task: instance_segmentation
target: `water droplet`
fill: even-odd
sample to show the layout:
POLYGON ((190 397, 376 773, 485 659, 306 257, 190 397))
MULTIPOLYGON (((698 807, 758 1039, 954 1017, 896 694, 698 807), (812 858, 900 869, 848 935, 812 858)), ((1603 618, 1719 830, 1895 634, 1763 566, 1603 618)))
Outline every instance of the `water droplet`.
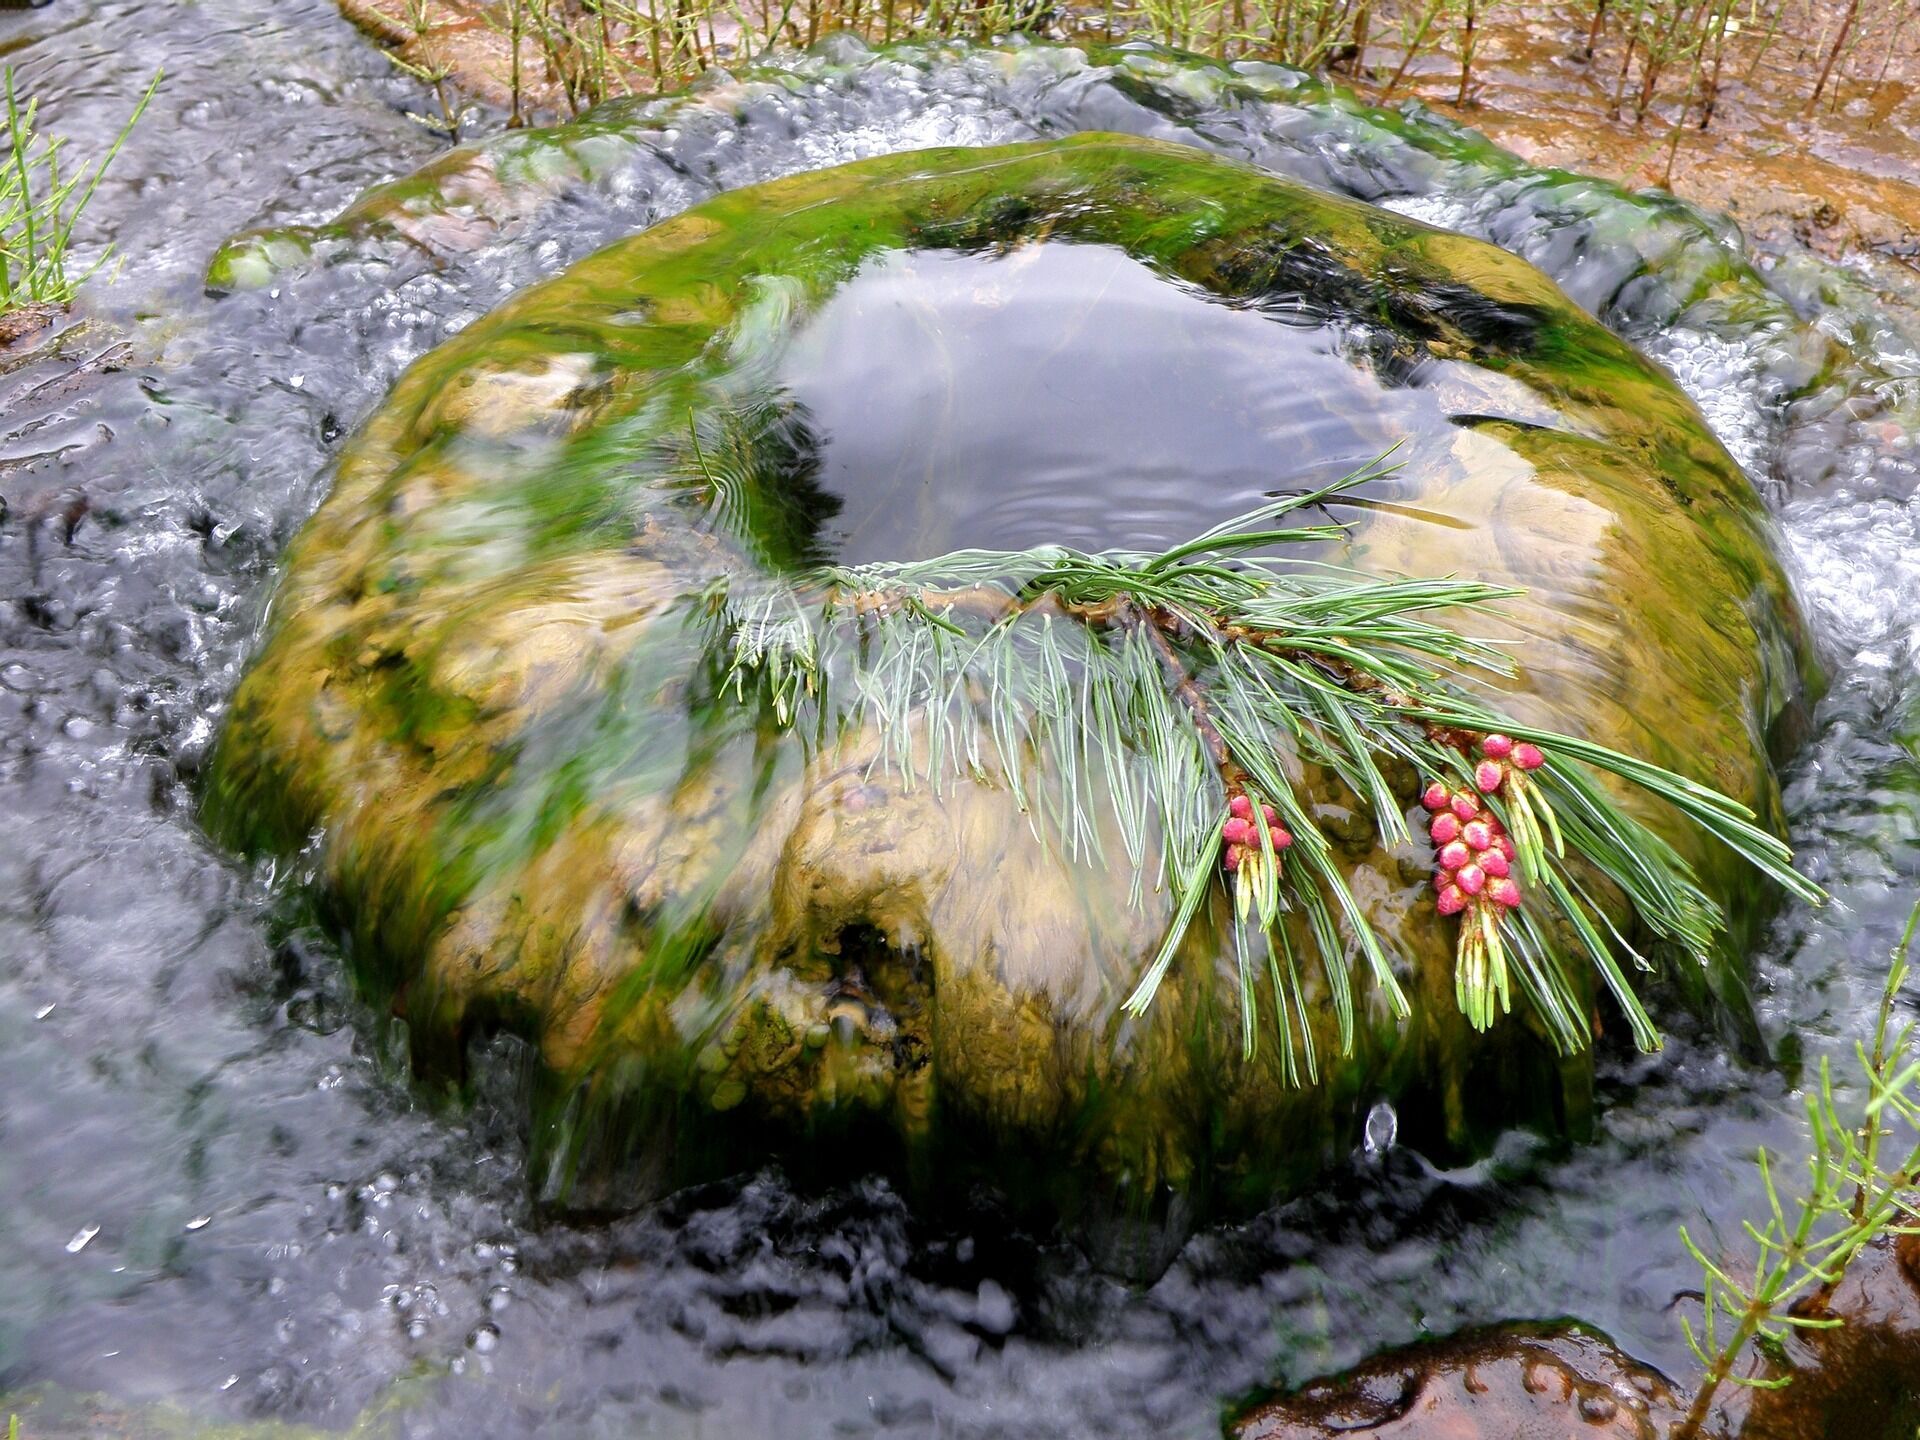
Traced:
POLYGON ((190 1232, 199 1230, 211 1223, 212 1215, 207 1214, 195 1217, 187 1222, 185 1229, 190 1232))
POLYGON ((978 1288, 974 1319, 975 1326, 991 1335, 1005 1335, 1012 1329, 1016 1319, 1016 1308, 1012 1298, 1005 1289, 993 1280, 989 1279, 982 1282, 978 1288))
POLYGON ((1397 1137, 1397 1115, 1392 1106, 1384 1101, 1375 1104, 1368 1113, 1364 1128, 1364 1139, 1366 1152, 1371 1155, 1383 1154, 1394 1145, 1397 1137))
POLYGON ((81 1228, 66 1244, 65 1248, 68 1254, 76 1254, 83 1250, 98 1233, 100 1228, 98 1224, 90 1224, 81 1228))
POLYGON ((468 1343, 478 1354, 490 1354, 499 1344, 500 1333, 496 1327, 490 1324, 482 1324, 474 1329, 469 1338, 468 1343))
POLYGON ((49 1003, 36 1011, 34 1017, 36 1021, 45 1020, 56 1008, 56 1003, 49 1003))

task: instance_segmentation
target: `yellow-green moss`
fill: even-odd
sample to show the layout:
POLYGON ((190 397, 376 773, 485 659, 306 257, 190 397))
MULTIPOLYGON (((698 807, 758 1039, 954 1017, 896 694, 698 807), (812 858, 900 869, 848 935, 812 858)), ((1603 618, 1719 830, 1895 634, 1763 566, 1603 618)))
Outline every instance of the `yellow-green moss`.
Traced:
MULTIPOLYGON (((1143 1206, 1170 1189, 1245 1204, 1302 1181, 1348 1144, 1367 1105, 1390 1094, 1462 1141, 1507 1122, 1579 1123, 1591 1062, 1555 1056, 1521 1019, 1475 1039, 1452 1004, 1451 936, 1424 899, 1427 855, 1350 845, 1351 884, 1403 968, 1417 1013, 1400 1025, 1365 991, 1350 1055, 1325 1005, 1312 1014, 1318 1081, 1290 1087, 1271 1042, 1246 1062, 1222 915, 1202 916, 1150 1014, 1134 1021, 1119 1009, 1169 920, 1161 896, 1130 906, 1125 875, 1073 864, 1039 841, 1005 786, 913 787, 873 770, 877 736, 796 736, 715 697, 694 592, 713 574, 788 563, 803 549, 764 486, 749 495, 749 535, 716 539, 688 489, 690 417, 752 422, 755 361, 875 254, 902 248, 999 246, 1047 237, 1116 246, 1167 274, 1241 301, 1293 294, 1388 327, 1407 357, 1468 367, 1530 393, 1555 423, 1468 422, 1405 479, 1407 503, 1364 512, 1347 557, 1376 569, 1519 584, 1530 593, 1489 630, 1516 640, 1521 669, 1506 703, 1519 717, 1643 754, 1778 816, 1766 738, 1799 692, 1798 623, 1748 485, 1674 386, 1523 263, 1495 249, 1172 145, 1085 135, 1060 143, 892 156, 723 195, 523 293, 414 366, 343 456, 332 496, 294 546, 265 646, 239 690, 215 763, 207 813, 239 844, 288 851, 319 830, 321 882, 363 975, 406 1013, 420 1064, 453 1071, 475 1026, 505 1024, 530 1038, 541 1061, 536 1130, 551 1191, 667 1183, 777 1144, 819 1159, 848 1143, 895 1154, 919 1178, 986 1171, 1047 1205, 1099 1194, 1143 1206)), ((1759 913, 1751 882, 1642 797, 1622 796, 1691 858, 1736 921, 1759 913)), ((1354 802, 1324 776, 1301 776, 1330 814, 1354 802)))

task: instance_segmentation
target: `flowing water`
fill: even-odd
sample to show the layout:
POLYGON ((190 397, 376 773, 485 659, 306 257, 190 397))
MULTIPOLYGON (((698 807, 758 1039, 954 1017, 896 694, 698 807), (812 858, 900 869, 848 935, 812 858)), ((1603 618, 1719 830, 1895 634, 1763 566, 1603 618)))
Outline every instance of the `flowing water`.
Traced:
MULTIPOLYGON (((1920 531, 1920 355, 1845 275, 1788 255, 1749 270, 1734 239, 1679 209, 1515 165, 1438 122, 1361 113, 1281 70, 1224 72, 1147 55, 1116 69, 1053 49, 879 58, 840 48, 708 103, 629 107, 622 156, 591 181, 556 187, 535 217, 457 252, 370 244, 263 290, 214 300, 198 277, 220 240, 246 225, 311 223, 432 155, 417 95, 320 0, 75 1, 0 18, 0 58, 19 65, 51 128, 97 150, 159 63, 170 77, 83 224, 84 246, 119 245, 118 283, 93 285, 54 354, 0 371, 0 1391, 98 1397, 109 1408, 434 1435, 1208 1435, 1236 1396, 1471 1323, 1573 1314, 1605 1327, 1640 1358, 1686 1373, 1673 1299, 1698 1281, 1673 1236, 1679 1222, 1731 1236, 1760 1202, 1752 1151, 1801 1147, 1796 1086, 1809 1061, 1851 1050, 1916 887, 1920 531), (1180 138, 1490 238, 1523 254, 1677 374, 1769 498, 1833 681, 1788 782, 1796 845, 1833 903, 1782 915, 1754 966, 1766 1059, 1680 1016, 1661 1056, 1607 1059, 1596 1140, 1576 1149, 1516 1133, 1483 1163, 1444 1171, 1391 1139, 1391 1116, 1316 1193, 1242 1225, 1197 1233, 1149 1286, 1103 1276, 1071 1242, 980 1224, 928 1226, 879 1179, 803 1193, 772 1171, 696 1190, 618 1219, 559 1221, 530 1213, 505 1049, 472 1106, 441 1104, 409 1083, 322 936, 284 922, 284 878, 223 856, 195 828, 192 788, 288 539, 323 494, 327 456, 409 362, 515 288, 719 188, 884 150, 1017 139, 1094 127, 1180 138)), ((894 324, 973 304, 976 260, 864 275, 801 339, 846 367, 833 328, 890 306, 894 324)), ((1056 256, 1047 296, 952 320, 1016 342, 1077 280, 1153 309, 1119 261, 1056 256)), ((1298 336, 1243 333, 1225 312, 1153 317, 1228 355, 1255 397, 1273 365, 1317 363, 1298 336)), ((852 373, 817 399, 900 468, 912 456, 857 408, 902 418, 889 375, 852 373)), ((1156 397, 1138 438, 1183 454, 1216 397, 1193 375, 1156 397)), ((1139 514, 973 516, 1005 530, 1090 523, 1162 534, 1146 493, 1139 514)), ((941 460, 988 475, 1008 435, 950 429, 941 460)), ((992 407, 993 387, 1047 378, 1047 354, 1032 348, 1018 375, 970 374, 966 412, 992 407)), ((1218 487, 1252 485, 1234 428, 1213 426, 1218 487)), ((1328 463, 1368 437, 1295 416, 1328 463)), ((1055 455, 1065 487, 1086 457, 1067 425, 1055 455)))

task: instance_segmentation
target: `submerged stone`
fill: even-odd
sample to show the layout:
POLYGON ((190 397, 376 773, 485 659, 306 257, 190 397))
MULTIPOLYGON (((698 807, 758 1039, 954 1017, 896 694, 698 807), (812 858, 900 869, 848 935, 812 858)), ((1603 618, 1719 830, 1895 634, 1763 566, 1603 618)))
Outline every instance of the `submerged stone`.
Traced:
POLYGON ((1686 1402, 1662 1376, 1619 1352, 1604 1336, 1574 1325, 1517 1325, 1386 1353, 1341 1376, 1309 1383, 1294 1394, 1252 1406, 1227 1428, 1232 1440, 1330 1440, 1333 1436, 1360 1435, 1386 1440, 1661 1440, 1684 1415, 1686 1402))
MULTIPOLYGON (((1655 1440, 1678 1433, 1696 1398, 1583 1325, 1556 1323, 1507 1325, 1386 1352, 1347 1372, 1250 1406, 1226 1427, 1233 1440, 1329 1440, 1335 1436, 1365 1436, 1380 1440, 1603 1440, 1655 1440)), ((1837 1285, 1801 1298, 1791 1313, 1828 1324, 1790 1327, 1783 1346, 1744 1355, 1728 1381, 1709 1399, 1699 1433, 1714 1440, 1813 1440, 1842 1434, 1864 1440, 1908 1440, 1920 1423, 1920 1237, 1882 1237, 1863 1249, 1837 1285)))
MULTIPOLYGON (((1500 613, 1458 617, 1471 634, 1512 642, 1519 670, 1499 702, 1523 721, 1580 734, 1703 780, 1779 823, 1769 743, 1800 693, 1799 626, 1751 487, 1678 389, 1524 263, 1486 245, 1176 146, 1093 134, 1058 143, 894 155, 722 195, 523 292, 415 365, 342 456, 332 495, 294 546, 261 652, 238 692, 213 770, 208 817, 240 845, 286 853, 308 844, 324 902, 368 986, 395 999, 423 1073, 458 1076, 473 1036, 504 1027, 532 1046, 541 1188, 552 1197, 607 1204, 777 1151, 827 1168, 888 1158, 931 1189, 979 1179, 1041 1208, 1253 1205, 1353 1147, 1370 1105, 1393 1098, 1405 1143, 1470 1146, 1511 1122, 1579 1130, 1592 1066, 1519 1017, 1474 1037, 1453 1005, 1452 932, 1427 903, 1425 845, 1382 848, 1360 802, 1331 776, 1301 770, 1300 786, 1416 1006, 1403 1023, 1362 982, 1350 1054, 1315 963, 1291 1050, 1268 1037, 1247 1059, 1225 898, 1193 926, 1153 1008, 1136 1020, 1120 1008, 1170 924, 1164 888, 1063 856, 1005 783, 914 784, 883 761, 897 733, 804 734, 722 693, 703 599, 717 579, 976 544, 1177 542, 1271 492, 1319 482, 1394 445, 1402 467, 1336 511, 1349 536, 1323 557, 1408 576, 1461 575, 1527 591, 1500 613)), ((1741 936, 1764 910, 1752 876, 1642 795, 1620 796, 1688 857, 1741 936)), ((897 721, 932 745, 923 715, 897 721)))

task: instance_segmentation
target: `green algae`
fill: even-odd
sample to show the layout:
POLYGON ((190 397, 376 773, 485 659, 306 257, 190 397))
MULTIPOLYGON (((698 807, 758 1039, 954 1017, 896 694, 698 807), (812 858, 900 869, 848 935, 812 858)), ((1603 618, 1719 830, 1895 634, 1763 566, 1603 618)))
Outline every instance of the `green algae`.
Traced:
MULTIPOLYGON (((1451 934, 1425 903, 1426 854, 1378 849, 1352 796, 1328 776, 1300 775, 1350 879, 1416 1002, 1405 1023, 1364 987, 1349 1051, 1314 967, 1304 979, 1318 1072, 1295 1085, 1272 1044, 1244 1058, 1224 904, 1193 927, 1161 997, 1140 1020, 1119 1008, 1169 923, 1163 894, 1130 905, 1122 877, 1070 862, 1041 841, 1004 786, 917 787, 876 768, 880 735, 799 736, 720 696, 698 596, 711 579, 806 564, 818 508, 767 455, 785 418, 768 363, 795 328, 878 254, 1060 242, 1117 247, 1165 276, 1242 304, 1297 295, 1386 332, 1395 357, 1465 367, 1534 396, 1552 423, 1466 422, 1422 449, 1391 505, 1364 514, 1339 558, 1404 574, 1466 574, 1528 590, 1504 617, 1472 623, 1516 644, 1520 670, 1502 703, 1523 721, 1583 734, 1709 782, 1778 824, 1769 742, 1797 699, 1805 647, 1752 490, 1674 386, 1523 263, 1498 250, 1174 145, 1088 135, 1055 144, 898 155, 728 193, 523 292, 413 367, 342 458, 332 496, 294 546, 263 649, 237 694, 208 788, 208 819, 241 847, 290 853, 311 837, 327 906, 369 988, 395 999, 424 1073, 458 1074, 468 1037, 497 1026, 527 1036, 537 1056, 533 1126, 546 1194, 611 1201, 778 1150, 830 1170, 848 1148, 892 1159, 931 1188, 981 1172, 1041 1207, 1150 1206, 1169 1192, 1238 1208, 1300 1184, 1349 1143, 1368 1104, 1396 1097, 1411 1130, 1469 1147, 1513 1121, 1578 1130, 1588 1104, 1590 1055, 1558 1056, 1528 1021, 1473 1038, 1452 1005, 1451 934), (746 506, 730 526, 709 524, 703 466, 737 462, 746 506)), ((1766 910, 1754 880, 1645 797, 1621 796, 1691 861, 1740 930, 1766 910)))

